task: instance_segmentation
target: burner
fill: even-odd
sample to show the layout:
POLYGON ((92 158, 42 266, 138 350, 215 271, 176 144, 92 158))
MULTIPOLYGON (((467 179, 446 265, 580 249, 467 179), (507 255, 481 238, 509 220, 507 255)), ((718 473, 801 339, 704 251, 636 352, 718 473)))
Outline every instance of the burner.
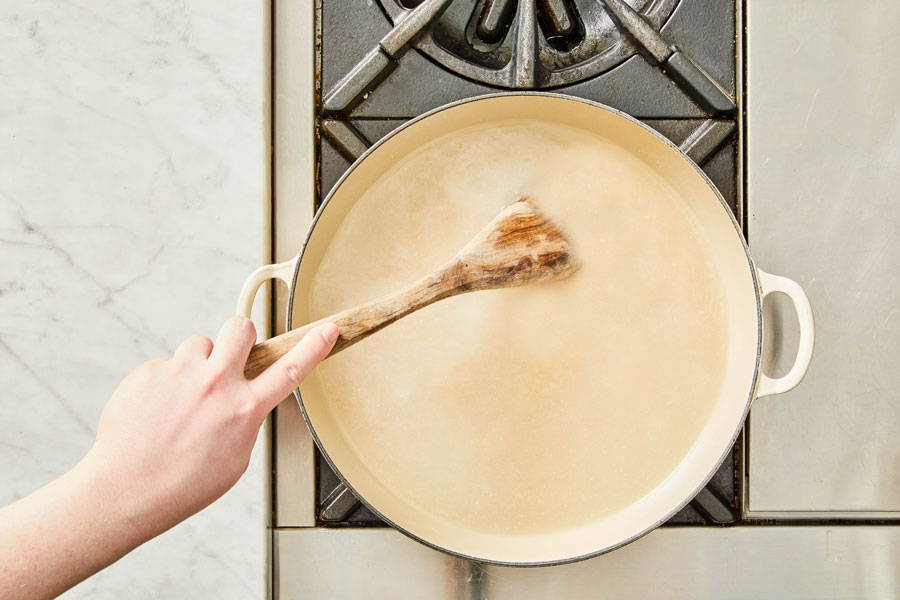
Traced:
MULTIPOLYGON (((452 0, 428 30, 419 35, 413 45, 438 63, 467 78, 494 86, 521 89, 550 88, 575 83, 611 70, 638 52, 637 48, 609 15, 603 3, 597 0, 452 0)), ((679 0, 626 0, 628 4, 655 30, 659 30, 677 6, 679 0)), ((395 25, 415 7, 422 4, 422 0, 379 0, 395 25)))

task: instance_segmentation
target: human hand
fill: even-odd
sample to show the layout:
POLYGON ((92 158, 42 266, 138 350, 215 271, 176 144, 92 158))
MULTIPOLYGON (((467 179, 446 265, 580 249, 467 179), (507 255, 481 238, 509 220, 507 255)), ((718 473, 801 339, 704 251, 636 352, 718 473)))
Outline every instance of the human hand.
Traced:
POLYGON ((121 382, 102 413, 95 443, 80 467, 90 469, 95 477, 107 482, 108 490, 140 538, 149 539, 205 507, 232 487, 246 469, 260 427, 267 414, 329 353, 337 336, 337 328, 330 322, 310 332, 288 353, 251 381, 244 377, 244 365, 257 337, 251 320, 235 316, 225 323, 215 342, 203 336, 193 336, 182 344, 171 359, 154 360, 140 366, 121 382))
POLYGON ((260 426, 268 413, 329 353, 337 337, 337 328, 329 322, 310 332, 292 349, 252 381, 244 377, 244 365, 257 336, 250 320, 236 316, 225 323, 214 345, 207 337, 193 336, 181 345, 172 358, 149 361, 122 380, 103 412, 94 446, 74 468, 21 500, 0 509, 0 598, 13 597, 25 600, 52 598, 136 547, 198 511, 226 492, 245 471, 260 426))

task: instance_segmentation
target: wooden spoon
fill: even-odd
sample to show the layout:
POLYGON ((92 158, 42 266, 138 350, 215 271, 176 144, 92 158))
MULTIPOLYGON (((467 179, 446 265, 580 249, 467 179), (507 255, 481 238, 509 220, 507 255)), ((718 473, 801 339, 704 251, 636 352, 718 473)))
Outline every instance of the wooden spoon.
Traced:
POLYGON ((325 322, 332 322, 338 327, 339 335, 330 356, 365 338, 399 319, 436 301, 471 291, 512 287, 538 281, 564 278, 579 268, 569 241, 556 225, 541 214, 530 199, 523 198, 507 206, 481 231, 448 262, 406 288, 377 300, 335 314, 292 330, 257 344, 252 348, 244 372, 252 379, 298 343, 308 331, 325 322))

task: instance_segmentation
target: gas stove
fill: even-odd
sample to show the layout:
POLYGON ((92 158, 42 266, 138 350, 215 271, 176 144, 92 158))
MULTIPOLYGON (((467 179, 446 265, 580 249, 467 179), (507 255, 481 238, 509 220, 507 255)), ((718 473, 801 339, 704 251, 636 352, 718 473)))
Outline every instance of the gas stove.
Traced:
POLYGON ((601 102, 644 120, 682 146, 698 163, 702 163, 733 208, 739 208, 736 187, 737 104, 736 73, 738 45, 735 6, 715 0, 669 0, 649 2, 549 0, 424 1, 390 0, 363 3, 352 0, 325 0, 316 12, 319 31, 317 124, 321 136, 319 193, 326 193, 352 161, 372 143, 404 121, 446 103, 506 89, 519 90, 547 89, 601 102), (567 42, 560 42, 557 30, 573 31, 567 42))
MULTIPOLYGON (((383 0, 363 3, 355 0, 324 0, 317 13, 321 34, 317 72, 321 75, 316 112, 319 165, 317 197, 321 200, 347 168, 370 145, 407 120, 449 102, 507 89, 518 90, 546 89, 598 101, 637 116, 684 149, 713 180, 737 216, 741 216, 737 179, 738 116, 736 93, 737 34, 734 6, 714 0, 666 0, 651 2, 548 0, 423 0, 383 0)), ((723 464, 707 488, 669 522, 681 525, 733 524, 738 513, 737 452, 723 464)), ((381 524, 336 477, 322 457, 317 455, 317 522, 324 525, 371 526, 381 524)))
MULTIPOLYGON (((766 130, 766 123, 747 111, 747 74, 752 76, 746 23, 754 11, 740 1, 701 0, 273 0, 273 161, 272 244, 274 259, 285 260, 296 254, 314 211, 340 177, 368 147, 406 121, 446 103, 500 91, 547 90, 601 102, 636 117, 672 140, 708 174, 761 254, 792 272, 783 256, 796 256, 798 249, 759 233, 778 218, 772 216, 778 198, 751 199, 749 159, 761 166, 771 150, 753 151, 747 137, 766 130)), ((829 502, 828 485, 818 489, 789 473, 764 449, 788 447, 783 431, 753 414, 771 415, 768 405, 751 412, 752 437, 746 428, 727 459, 704 490, 657 532, 621 550, 575 565, 523 570, 478 565, 422 547, 385 526, 342 484, 315 448, 295 404, 286 401, 270 422, 271 470, 272 594, 278 597, 384 597, 513 598, 567 596, 584 597, 599 584, 620 597, 755 597, 763 590, 828 597, 874 590, 877 598, 900 594, 900 580, 884 561, 873 566, 861 558, 900 552, 898 528, 887 525, 900 516, 900 496, 884 488, 891 477, 885 467, 861 473, 841 472, 846 481, 858 481, 858 503, 829 502), (817 575, 837 557, 876 583, 871 588, 848 583, 846 578, 817 575), (622 573, 651 580, 661 576, 679 584, 676 593, 628 583, 622 573), (796 577, 782 568, 805 551, 816 574, 796 577), (804 491, 822 501, 803 503, 804 491)), ((779 10, 756 6, 759 37, 773 51, 756 50, 758 62, 777 53, 782 38, 768 15, 779 10)), ((785 417, 799 430, 831 427, 825 419, 785 417)), ((280 325, 287 310, 285 293, 276 292, 272 313, 280 325)), ((828 1, 819 26, 827 30, 840 3, 828 1)), ((870 440, 876 451, 890 452, 889 436, 877 434, 870 440)), ((766 319, 787 321, 776 305, 766 319)), ((881 410, 891 405, 886 390, 881 410)), ((800 443, 788 449, 802 456, 800 443)))

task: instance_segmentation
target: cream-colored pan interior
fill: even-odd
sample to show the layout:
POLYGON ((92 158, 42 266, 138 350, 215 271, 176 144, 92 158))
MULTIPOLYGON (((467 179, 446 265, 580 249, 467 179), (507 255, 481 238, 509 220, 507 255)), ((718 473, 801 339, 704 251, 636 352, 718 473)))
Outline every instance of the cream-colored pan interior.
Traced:
MULTIPOLYGON (((446 135, 465 130, 491 136, 493 124, 533 123, 538 131, 559 130, 562 149, 568 136, 588 135, 631 166, 628 172, 598 168, 597 177, 608 177, 610 189, 635 189, 634 196, 652 202, 654 190, 662 190, 684 209, 700 238, 709 273, 687 273, 687 279, 716 289, 719 316, 687 329, 677 314, 663 327, 670 358, 656 355, 651 362, 613 358, 601 331, 591 330, 595 345, 567 320, 560 320, 545 341, 528 340, 548 352, 542 368, 556 370, 573 385, 585 385, 572 369, 591 370, 598 390, 603 389, 604 369, 636 369, 629 380, 678 382, 659 396, 674 416, 680 400, 687 406, 694 390, 715 395, 670 463, 647 490, 608 511, 592 512, 585 499, 608 490, 611 497, 634 490, 615 481, 646 480, 652 466, 636 460, 619 464, 616 479, 588 492, 570 482, 591 482, 593 443, 599 453, 615 452, 598 438, 601 430, 620 435, 624 449, 631 438, 620 432, 615 419, 628 418, 631 400, 624 391, 619 407, 609 408, 610 391, 603 392, 607 420, 559 423, 553 402, 566 402, 566 398, 543 398, 539 389, 512 389, 488 374, 491 360, 517 362, 515 347, 507 354, 469 357, 464 376, 477 381, 438 381, 429 361, 454 361, 467 350, 454 340, 478 325, 477 317, 452 324, 441 335, 429 336, 443 309, 450 319, 472 314, 483 300, 463 300, 470 296, 438 304, 410 317, 324 363, 301 387, 302 404, 314 434, 330 461, 366 503, 394 525, 422 541, 457 554, 497 563, 536 564, 575 559, 620 546, 659 524, 699 491, 732 444, 754 389, 759 340, 758 303, 752 267, 728 209, 700 171, 661 137, 617 112, 585 102, 549 95, 497 95, 445 108, 411 124, 380 144, 345 177, 325 204, 302 255, 295 290, 292 320, 294 326, 325 315, 321 311, 348 307, 374 291, 386 292, 406 281, 392 281, 384 273, 424 272, 435 266, 427 245, 432 239, 443 253, 472 234, 459 228, 452 211, 444 215, 445 230, 405 231, 417 222, 410 212, 454 210, 450 207, 429 204, 438 193, 429 187, 429 168, 440 168, 440 160, 422 163, 402 186, 419 186, 420 201, 394 216, 388 199, 381 210, 369 213, 369 226, 351 225, 353 206, 395 168, 446 135), (476 495, 489 507, 492 496, 509 498, 509 511, 501 517, 478 518, 479 502, 457 499, 458 508, 439 506, 472 483, 467 477, 482 479, 476 495), (465 411, 477 406, 481 412, 442 412, 444 405, 423 411, 421 404, 452 392, 454 384, 468 399, 465 411), (480 441, 467 438, 469 428, 484 437, 503 431, 505 460, 495 447, 479 461, 480 441), (510 411, 492 410, 517 393, 515 408, 528 420, 520 430, 501 422, 510 411), (323 278, 347 281, 345 298, 337 284, 324 291, 323 278), (696 350, 697 361, 709 361, 709 370, 684 358, 696 350), (432 474, 440 489, 422 491, 432 474), (483 385, 483 398, 473 397, 471 385, 483 385), (570 356, 565 364, 553 365, 554 355, 570 356), (684 349, 671 339, 673 331, 684 338, 684 349), (543 474, 546 468, 559 469, 560 478, 543 474), (530 479, 529 463, 543 479, 530 479), (458 414, 467 414, 471 422, 457 422, 458 414), (578 347, 577 361, 565 352, 578 347), (348 396, 357 397, 355 407, 348 408, 348 396), (511 479, 503 468, 519 469, 511 479), (705 339, 719 345, 704 349, 705 339)), ((654 249, 659 261, 649 272, 663 275, 680 260, 678 252, 664 244, 654 249)), ((597 236, 609 235, 610 221, 572 224, 583 240, 593 226, 597 236)), ((661 444, 680 425, 677 418, 656 433, 661 444)), ((645 233, 639 227, 627 232, 629 243, 641 244, 645 233)), ((629 324, 615 323, 615 336, 627 339, 629 324)), ((480 180, 470 188, 492 193, 492 182, 480 180)), ((589 399, 594 389, 578 389, 570 396, 589 399)), ((472 174, 484 171, 473 149, 472 174)), ((665 303, 667 289, 647 289, 665 303)), ((578 165, 580 177, 591 177, 590 165, 578 165)), ((525 164, 539 165, 545 157, 529 156, 525 164)), ((568 198, 566 202, 591 202, 592 198, 568 198)), ((538 321, 553 321, 551 308, 538 321)), ((649 408, 634 399, 634 412, 649 408)), ((641 420, 620 425, 640 428, 641 420)), ((531 327, 517 320, 511 327, 531 327)))

